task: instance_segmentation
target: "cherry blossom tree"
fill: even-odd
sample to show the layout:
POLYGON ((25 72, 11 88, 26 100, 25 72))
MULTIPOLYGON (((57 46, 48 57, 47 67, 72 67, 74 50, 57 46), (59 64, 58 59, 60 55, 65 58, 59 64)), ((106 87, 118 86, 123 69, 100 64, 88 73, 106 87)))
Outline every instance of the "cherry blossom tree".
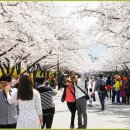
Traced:
POLYGON ((111 70, 111 69, 121 65, 125 63, 129 65, 128 63, 130 63, 129 55, 130 45, 129 46, 130 40, 130 13, 129 11, 130 7, 130 3, 128 2, 99 2, 98 7, 96 8, 92 8, 87 6, 85 7, 79 7, 78 11, 77 12, 80 16, 81 18, 90 16, 91 18, 92 16, 97 18, 97 22, 96 26, 91 29, 91 35, 93 35, 96 42, 96 44, 100 44, 106 46, 107 49, 106 50, 103 56, 94 62, 92 66, 94 68, 96 65, 96 70, 106 71, 107 70, 111 70))
POLYGON ((26 72, 30 69, 35 70, 38 65, 40 69, 45 68, 49 70, 56 71, 57 69, 57 65, 59 65, 59 69, 62 68, 66 68, 69 70, 87 72, 92 69, 99 71, 103 71, 110 70, 117 65, 121 65, 125 62, 127 65, 130 61, 129 57, 130 25, 130 20, 129 10, 130 6, 129 2, 71 2, 71 4, 68 2, 0 2, 0 62, 1 60, 0 67, 3 73, 4 71, 3 67, 5 67, 9 74, 9 70, 10 66, 12 69, 10 73, 13 73, 15 66, 21 66, 26 72), (100 44, 106 46, 106 50, 102 56, 93 61, 92 57, 90 56, 89 51, 93 49, 92 46, 94 40, 94 44, 100 44))

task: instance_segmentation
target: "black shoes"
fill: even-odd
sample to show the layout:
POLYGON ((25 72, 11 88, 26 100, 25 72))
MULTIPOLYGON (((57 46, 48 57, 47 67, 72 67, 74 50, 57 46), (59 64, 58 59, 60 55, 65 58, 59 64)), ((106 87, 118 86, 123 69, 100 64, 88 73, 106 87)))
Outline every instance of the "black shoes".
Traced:
POLYGON ((85 128, 82 124, 82 126, 80 126, 76 129, 86 129, 86 126, 85 128))
POLYGON ((105 110, 106 109, 102 108, 101 111, 105 110))
POLYGON ((74 125, 73 127, 71 124, 70 129, 74 129, 74 125))

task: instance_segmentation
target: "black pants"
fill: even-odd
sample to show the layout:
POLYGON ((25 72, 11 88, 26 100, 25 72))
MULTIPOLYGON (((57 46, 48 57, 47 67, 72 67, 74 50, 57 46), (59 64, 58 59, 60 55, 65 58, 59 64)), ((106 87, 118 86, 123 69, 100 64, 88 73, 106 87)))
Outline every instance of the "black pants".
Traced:
POLYGON ((46 124, 46 128, 51 128, 52 126, 52 125, 54 114, 50 114, 46 115, 43 115, 43 128, 44 128, 46 124))
POLYGON ((2 125, 0 123, 0 128, 16 128, 16 123, 12 124, 2 125))
POLYGON ((129 105, 129 101, 130 95, 129 93, 126 93, 126 101, 129 105))
POLYGON ((103 93, 98 93, 100 102, 100 103, 103 111, 105 108, 105 94, 103 93))
POLYGON ((126 103, 126 97, 122 97, 122 103, 126 103))
POLYGON ((112 104, 115 100, 115 96, 116 94, 115 90, 112 90, 112 104))
POLYGON ((67 102, 67 105, 71 113, 71 124, 69 125, 74 126, 75 115, 76 111, 76 102, 67 102))

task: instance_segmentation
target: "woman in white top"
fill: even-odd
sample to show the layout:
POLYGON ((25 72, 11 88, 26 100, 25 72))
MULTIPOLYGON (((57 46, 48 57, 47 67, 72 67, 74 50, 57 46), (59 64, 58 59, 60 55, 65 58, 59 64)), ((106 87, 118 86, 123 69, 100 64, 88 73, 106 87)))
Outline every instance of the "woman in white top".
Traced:
POLYGON ((29 75, 22 75, 20 78, 19 85, 18 89, 14 88, 15 89, 11 90, 13 92, 9 92, 10 90, 9 86, 8 86, 5 88, 8 102, 11 104, 13 103, 17 103, 18 105, 19 112, 17 122, 17 127, 15 128, 41 128, 42 126, 42 111, 40 95, 38 91, 34 89, 33 88, 32 81, 29 75))

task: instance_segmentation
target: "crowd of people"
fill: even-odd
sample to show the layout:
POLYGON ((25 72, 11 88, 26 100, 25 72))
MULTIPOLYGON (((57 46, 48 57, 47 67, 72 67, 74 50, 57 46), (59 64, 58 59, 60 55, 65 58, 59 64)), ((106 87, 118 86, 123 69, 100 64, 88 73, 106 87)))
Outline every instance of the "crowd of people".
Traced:
POLYGON ((101 108, 103 108, 100 110, 104 110, 105 108, 105 99, 111 99, 113 105, 114 104, 129 104, 130 94, 130 77, 126 77, 118 75, 105 77, 101 74, 98 75, 100 76, 96 78, 95 81, 94 89, 92 90, 93 92, 97 91, 98 93, 99 99, 101 104, 101 108))
MULTIPOLYGON (((0 91, 0 128, 51 128, 52 126, 54 116, 55 112, 55 105, 52 96, 56 96, 56 91, 54 90, 55 84, 53 80, 55 78, 51 78, 51 80, 48 80, 43 77, 36 77, 36 84, 35 88, 33 85, 32 79, 29 75, 25 74, 12 80, 12 76, 5 74, 0 77, 0 81, 2 88, 0 91)), ((66 102, 69 110, 71 114, 70 124, 70 128, 75 128, 75 115, 77 110, 78 118, 78 128, 87 128, 87 103, 88 101, 88 106, 93 107, 93 101, 96 101, 95 96, 95 91, 97 91, 99 98, 101 106, 101 111, 105 110, 105 99, 111 99, 113 103, 121 104, 122 103, 129 104, 130 92, 130 78, 124 77, 117 75, 113 77, 108 76, 106 79, 101 73, 95 78, 85 78, 84 74, 71 73, 70 75, 64 74, 61 76, 60 81, 61 86, 64 90, 61 99, 62 102, 66 102)))
POLYGON ((77 75, 73 75, 73 74, 71 75, 65 75, 61 78, 62 83, 61 83, 64 88, 64 90, 61 101, 62 100, 63 102, 65 100, 67 103, 68 109, 70 110, 71 114, 71 123, 70 128, 72 128, 74 127, 74 123, 75 113, 77 109, 78 115, 78 128, 86 128, 87 126, 87 122, 86 105, 86 101, 84 92, 86 92, 87 95, 88 93, 89 98, 88 102, 88 106, 93 107, 93 101, 96 101, 95 95, 96 91, 97 91, 99 99, 101 106, 101 111, 105 110, 105 99, 110 99, 112 102, 112 104, 129 104, 130 92, 130 78, 118 75, 105 77, 103 74, 99 74, 97 77, 83 78, 85 77, 77 78, 75 80, 74 76, 77 77, 79 76, 77 75), (77 87, 79 86, 81 87, 83 91, 82 91, 77 87), (82 124, 81 121, 83 117, 84 121, 82 124), (72 106, 74 107, 69 107, 72 106))
POLYGON ((115 75, 113 78, 109 77, 107 78, 106 83, 106 88, 108 92, 109 95, 106 95, 110 97, 111 100, 112 98, 112 103, 116 103, 118 104, 122 103, 129 104, 130 92, 130 77, 126 77, 118 75, 115 75))

